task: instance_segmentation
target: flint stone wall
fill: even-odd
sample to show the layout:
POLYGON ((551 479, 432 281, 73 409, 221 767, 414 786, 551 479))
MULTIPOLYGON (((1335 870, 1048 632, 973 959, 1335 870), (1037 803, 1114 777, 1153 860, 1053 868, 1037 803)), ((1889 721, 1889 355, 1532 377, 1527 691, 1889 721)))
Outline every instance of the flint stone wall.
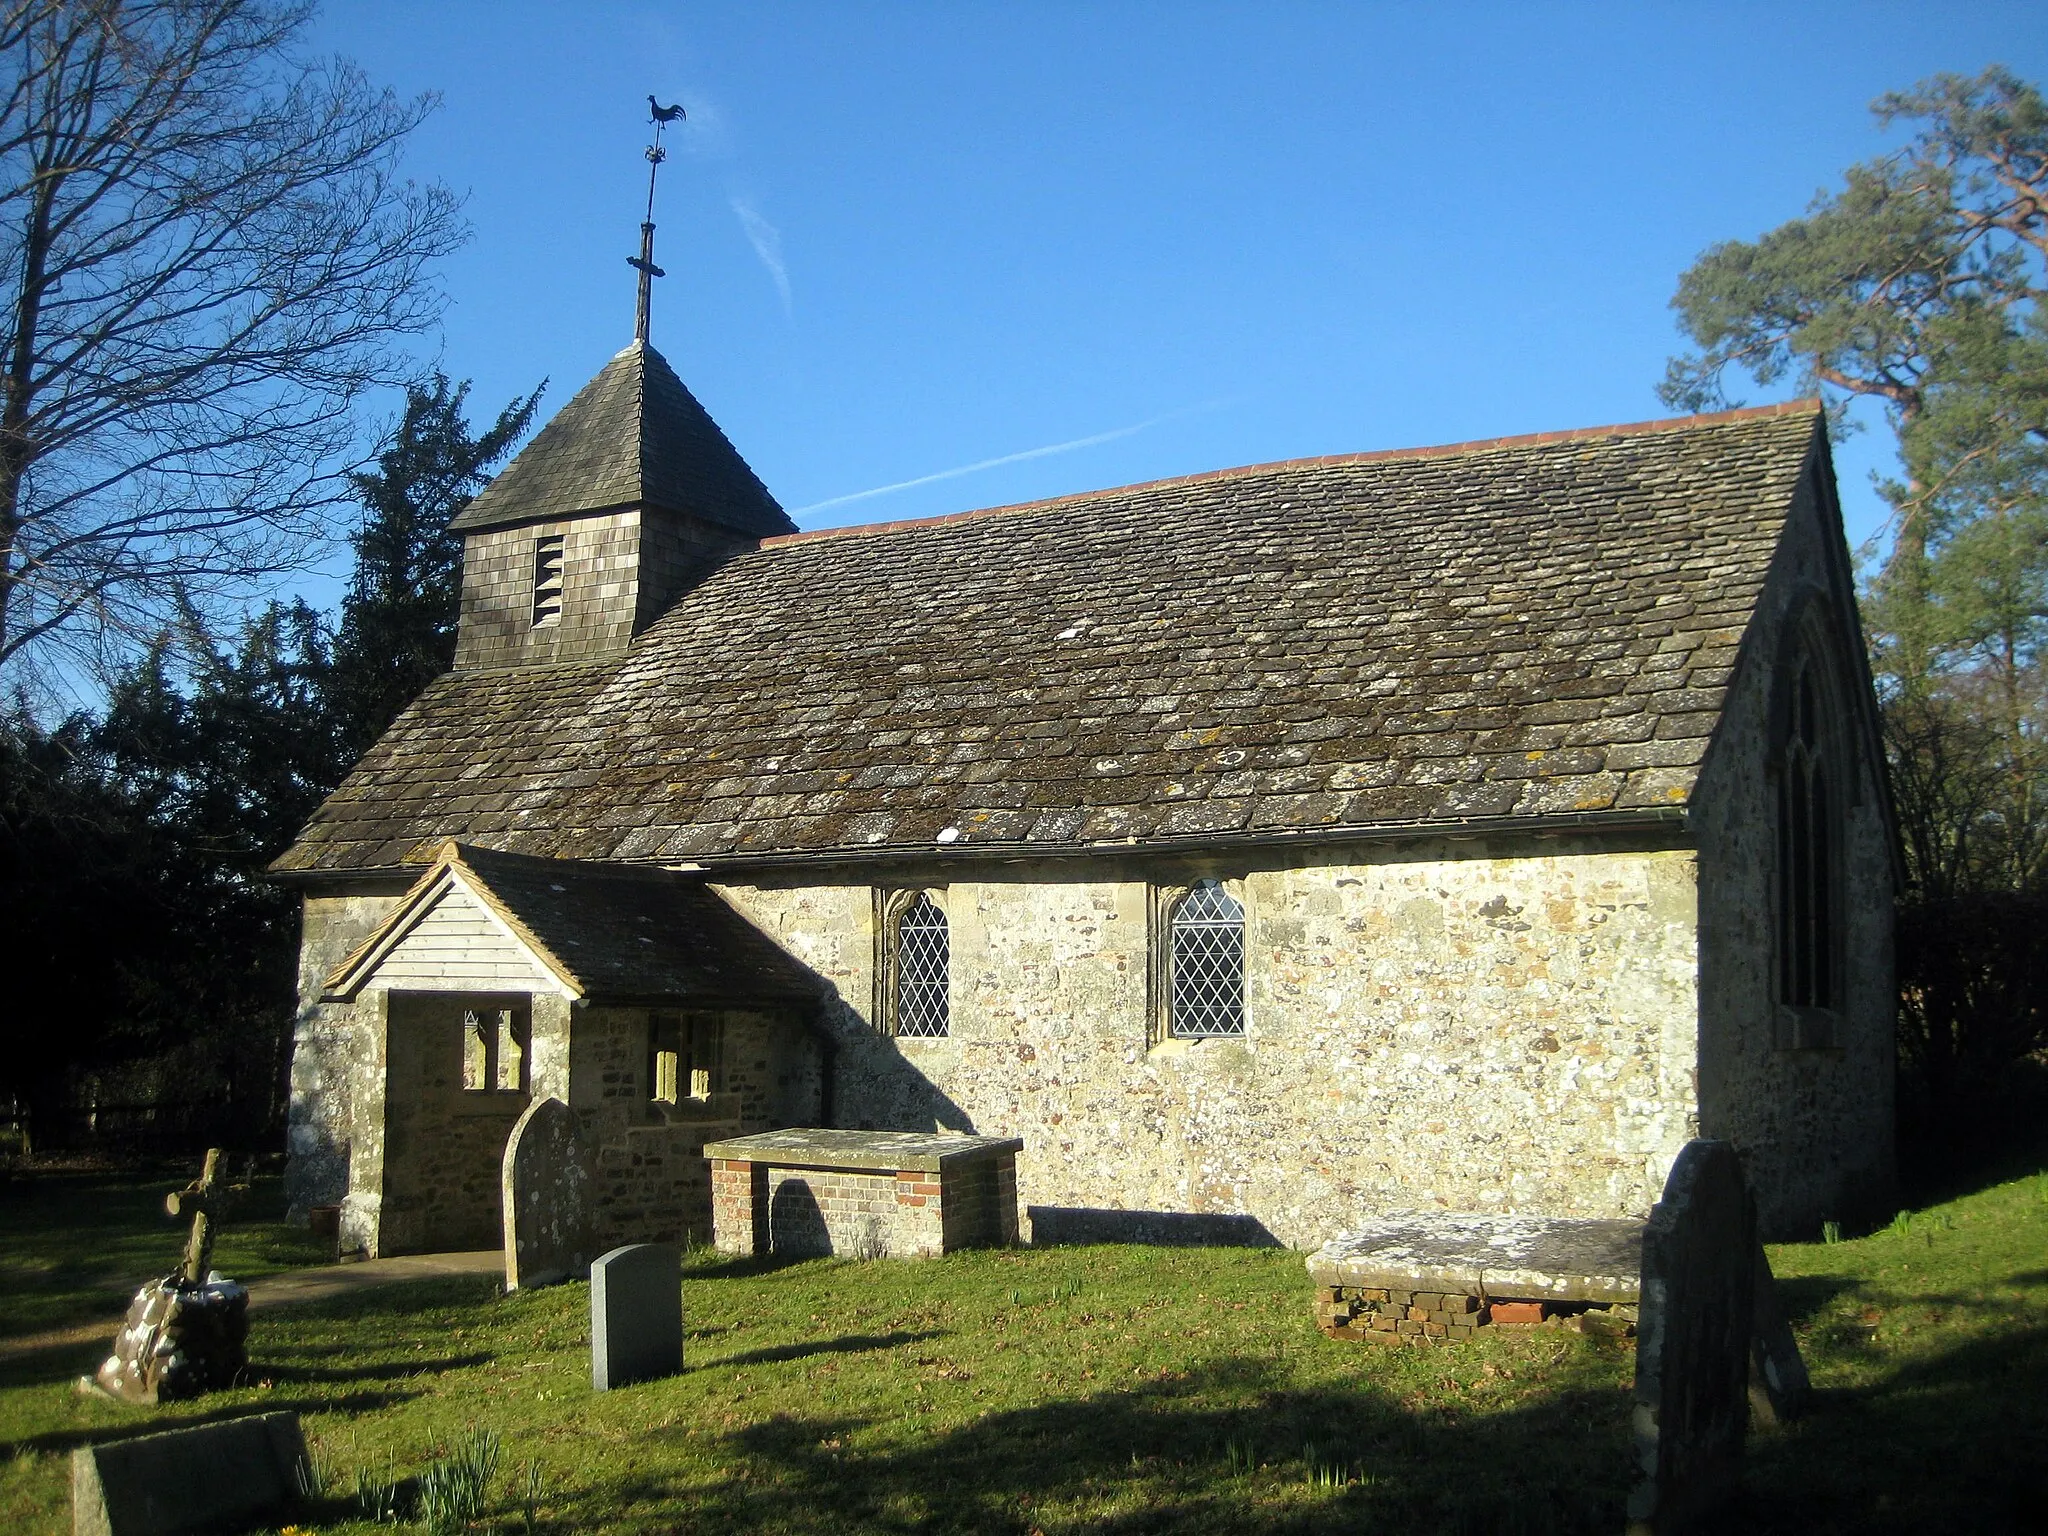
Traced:
POLYGON ((1888 1213, 1894 1180, 1894 874, 1877 747, 1849 704, 1864 682, 1861 637, 1828 593, 1850 590, 1837 515, 1809 477, 1798 496, 1689 811, 1701 848, 1701 1134, 1731 1142, 1743 1160, 1765 1240, 1814 1240, 1825 1218, 1853 1221, 1888 1213), (1836 673, 1834 735, 1842 750, 1830 765, 1838 811, 1841 1000, 1820 1034, 1803 1035, 1776 997, 1776 751, 1782 732, 1783 649, 1800 616, 1830 611, 1836 673))
POLYGON ((1021 1135, 1017 1192, 1025 1206, 1248 1214, 1285 1243, 1312 1247, 1365 1212, 1436 1208, 1619 1218, 1647 1211, 1675 1154, 1696 1128, 1695 858, 1684 848, 1613 849, 1588 840, 1480 839, 1294 855, 1303 867, 1186 869, 1229 879, 1246 907, 1248 1033, 1241 1039, 1153 1042, 1149 868, 1103 860, 1093 881, 1074 880, 1074 866, 1017 867, 1001 879, 953 880, 939 895, 950 925, 951 1037, 942 1040, 888 1039, 874 1030, 874 902, 868 884, 721 886, 730 900, 837 990, 834 1125, 1021 1135))

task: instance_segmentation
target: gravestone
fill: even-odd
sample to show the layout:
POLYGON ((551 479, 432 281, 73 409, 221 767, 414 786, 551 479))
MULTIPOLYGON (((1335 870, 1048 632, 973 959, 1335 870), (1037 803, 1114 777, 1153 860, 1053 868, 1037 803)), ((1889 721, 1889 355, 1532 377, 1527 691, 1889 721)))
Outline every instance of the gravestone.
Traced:
POLYGON ((1766 1254, 1759 1245, 1754 1255, 1755 1291, 1750 1367, 1750 1406, 1756 1423, 1777 1427, 1800 1415, 1810 1390, 1810 1379, 1782 1303, 1766 1254))
POLYGON ((276 1411, 74 1449, 72 1462, 74 1536, 176 1536, 180 1533, 243 1525, 288 1506, 301 1495, 309 1460, 296 1413, 276 1411))
POLYGON ((575 1114, 561 1100, 549 1097, 531 1104, 512 1128, 501 1165, 506 1289, 535 1288, 587 1275, 593 1253, 591 1210, 595 1189, 595 1161, 575 1114))
POLYGON ((192 1222, 181 1266, 165 1279, 145 1285, 136 1293, 109 1355, 94 1376, 80 1379, 81 1391, 94 1391, 128 1402, 151 1404, 189 1398, 233 1385, 246 1365, 247 1292, 209 1269, 219 1225, 236 1195, 248 1187, 224 1182, 220 1148, 208 1151, 200 1178, 165 1199, 167 1214, 192 1222))
POLYGON ((591 1265, 591 1297, 592 1385, 597 1392, 679 1373, 682 1367, 683 1329, 679 1248, 665 1244, 632 1244, 612 1249, 591 1265))
POLYGON ((1638 1469, 1642 1475, 1627 1506, 1631 1536, 1669 1536, 1711 1528, 1737 1490, 1747 1422, 1752 1326, 1758 1283, 1755 1211, 1734 1148, 1724 1141, 1693 1140, 1682 1149, 1643 1233, 1639 1324, 1632 1429, 1638 1469))

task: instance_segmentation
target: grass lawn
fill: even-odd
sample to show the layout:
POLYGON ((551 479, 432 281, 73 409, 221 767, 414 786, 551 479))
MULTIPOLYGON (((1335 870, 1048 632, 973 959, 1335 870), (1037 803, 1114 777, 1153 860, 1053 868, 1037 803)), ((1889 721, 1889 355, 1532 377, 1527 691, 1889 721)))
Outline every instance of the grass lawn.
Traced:
MULTIPOLYGON (((85 1441, 277 1406, 300 1410, 338 1496, 300 1527, 325 1532, 378 1530, 349 1512, 357 1470, 408 1477, 477 1424, 502 1437, 492 1529, 520 1531, 524 1468, 540 1464, 539 1528, 550 1532, 1153 1531, 1619 1532, 1626 1488, 1630 1347, 1544 1331, 1420 1349, 1333 1343, 1313 1331, 1301 1256, 1278 1251, 1102 1248, 964 1254, 934 1261, 737 1266, 699 1253, 687 1270, 687 1369, 681 1377, 600 1396, 589 1391, 585 1286, 500 1297, 488 1282, 428 1281, 259 1316, 252 1342, 262 1384, 158 1412, 78 1398, 68 1387, 101 1346, 0 1361, 0 1530, 68 1531, 68 1450, 85 1441)), ((1772 1251, 1820 1391, 1814 1411, 1796 1427, 1753 1438, 1743 1531, 2040 1532, 2048 1523, 2048 1176, 2036 1173, 1920 1212, 1901 1231, 1772 1251)), ((0 1204, 0 1242, 20 1267, 21 1212, 0 1204)), ((247 1253, 264 1253, 262 1229, 244 1228, 247 1253)), ((163 1266, 155 1247, 130 1279, 163 1266)))
MULTIPOLYGON (((180 1260, 189 1223, 175 1221, 164 1212, 164 1196, 189 1184, 199 1173, 198 1159, 190 1159, 179 1172, 146 1179, 131 1173, 42 1173, 0 1189, 0 1339, 106 1319, 111 1329, 143 1282, 168 1274, 180 1260)), ((215 1248, 214 1267, 239 1280, 254 1280, 288 1267, 322 1262, 333 1257, 303 1229, 284 1226, 282 1179, 259 1176, 237 1203, 215 1248)))

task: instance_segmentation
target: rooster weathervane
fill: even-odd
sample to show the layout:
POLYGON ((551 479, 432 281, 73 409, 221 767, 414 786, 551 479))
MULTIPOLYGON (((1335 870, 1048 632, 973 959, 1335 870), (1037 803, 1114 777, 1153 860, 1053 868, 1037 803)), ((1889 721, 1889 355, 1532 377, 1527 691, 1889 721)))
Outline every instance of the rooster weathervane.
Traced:
POLYGON ((626 259, 639 273, 636 311, 635 340, 644 345, 649 338, 652 279, 666 275, 653 261, 653 210, 656 173, 667 155, 661 144, 663 132, 668 125, 687 118, 681 103, 663 107, 651 93, 648 97, 650 120, 654 128, 654 142, 646 147, 644 154, 650 165, 646 213, 641 229, 641 246, 639 256, 626 259))

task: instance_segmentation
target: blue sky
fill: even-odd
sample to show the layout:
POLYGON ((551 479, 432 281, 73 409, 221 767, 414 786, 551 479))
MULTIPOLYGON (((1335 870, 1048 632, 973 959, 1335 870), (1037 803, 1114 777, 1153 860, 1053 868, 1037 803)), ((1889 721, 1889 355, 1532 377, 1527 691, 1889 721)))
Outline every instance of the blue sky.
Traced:
MULTIPOLYGON (((630 339, 648 92, 691 113, 661 177, 654 340, 803 527, 907 518, 1255 462, 1640 420, 1666 414, 1652 390, 1678 340, 1667 305, 1678 274, 1702 248, 1791 218, 1847 165, 1884 148, 1867 103, 1930 73, 2004 62, 2034 81, 2048 77, 2048 6, 1926 5, 692 4, 335 0, 314 35, 396 89, 444 97, 409 156, 409 170, 464 191, 476 239, 443 269, 452 306, 428 356, 475 385, 473 420, 546 377, 553 410, 630 339)), ((1863 435, 1841 459, 1852 538, 1875 532, 1881 512, 1867 477, 1889 457, 1882 431, 1863 435)))

